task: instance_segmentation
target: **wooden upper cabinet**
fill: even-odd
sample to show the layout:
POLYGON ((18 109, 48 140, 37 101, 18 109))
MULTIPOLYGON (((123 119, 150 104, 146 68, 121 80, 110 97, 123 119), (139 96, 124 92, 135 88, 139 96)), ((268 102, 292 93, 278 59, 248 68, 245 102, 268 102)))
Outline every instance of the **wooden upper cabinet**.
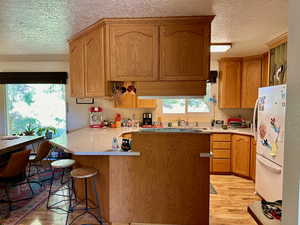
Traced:
POLYGON ((156 108, 157 104, 157 100, 153 99, 140 99, 137 97, 136 107, 139 108, 156 108))
POLYGON ((120 98, 116 101, 115 102, 115 108, 136 108, 136 103, 137 99, 135 94, 127 92, 124 93, 124 94, 120 96, 120 98))
POLYGON ((238 135, 232 135, 232 172, 236 174, 248 177, 250 176, 250 159, 251 145, 250 136, 238 135))
POLYGON ((252 57, 247 57, 243 59, 243 63, 242 84, 242 90, 241 88, 242 93, 241 106, 243 108, 254 108, 256 100, 257 100, 258 96, 258 90, 260 86, 261 88, 262 74, 262 57, 260 56, 256 56, 252 57))
POLYGON ((261 85, 262 87, 266 87, 269 86, 269 53, 267 52, 262 55, 262 78, 261 85))
POLYGON ((104 60, 103 37, 103 28, 97 28, 92 31, 85 36, 84 41, 84 48, 85 70, 85 95, 89 97, 105 96, 105 83, 104 64, 104 60))
POLYGON ((227 58, 225 59, 221 59, 220 64, 220 69, 219 67, 220 72, 219 79, 219 107, 222 108, 240 108, 241 106, 241 90, 240 92, 241 87, 242 65, 242 59, 240 58, 227 58))
POLYGON ((83 44, 83 40, 81 39, 77 39, 70 42, 69 48, 70 56, 70 88, 71 94, 70 92, 71 97, 84 97, 85 95, 84 82, 84 59, 83 57, 84 53, 83 44))
POLYGON ((121 81, 147 81, 156 80, 158 76, 158 26, 150 24, 109 24, 110 62, 110 80, 121 81))
POLYGON ((256 141, 252 136, 251 139, 251 153, 250 168, 250 178, 253 180, 255 180, 256 170, 256 141))
POLYGON ((210 23, 200 23, 198 24, 194 24, 188 25, 182 24, 177 25, 173 24, 160 26, 160 80, 208 80, 210 60, 210 23))

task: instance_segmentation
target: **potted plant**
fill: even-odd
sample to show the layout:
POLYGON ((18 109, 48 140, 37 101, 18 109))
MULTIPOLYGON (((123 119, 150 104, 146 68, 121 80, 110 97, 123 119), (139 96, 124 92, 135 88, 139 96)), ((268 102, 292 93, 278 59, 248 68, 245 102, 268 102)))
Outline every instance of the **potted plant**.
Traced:
POLYGON ((35 133, 36 128, 33 127, 32 124, 28 124, 24 131, 23 132, 24 135, 27 136, 33 136, 35 133))
POLYGON ((37 133, 37 135, 42 136, 43 134, 46 138, 47 139, 52 139, 53 137, 54 134, 55 136, 57 129, 54 127, 48 126, 50 127, 46 127, 38 128, 37 133))

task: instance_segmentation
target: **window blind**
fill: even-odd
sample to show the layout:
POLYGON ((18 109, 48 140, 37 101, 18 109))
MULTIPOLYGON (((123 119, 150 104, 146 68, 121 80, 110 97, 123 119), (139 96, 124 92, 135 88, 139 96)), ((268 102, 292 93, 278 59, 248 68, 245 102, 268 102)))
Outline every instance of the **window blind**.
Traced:
POLYGON ((61 84, 65 84, 67 83, 68 73, 66 72, 0 72, 0 84, 19 84, 24 83, 22 84, 37 83, 46 83, 53 84, 51 83, 61 84))

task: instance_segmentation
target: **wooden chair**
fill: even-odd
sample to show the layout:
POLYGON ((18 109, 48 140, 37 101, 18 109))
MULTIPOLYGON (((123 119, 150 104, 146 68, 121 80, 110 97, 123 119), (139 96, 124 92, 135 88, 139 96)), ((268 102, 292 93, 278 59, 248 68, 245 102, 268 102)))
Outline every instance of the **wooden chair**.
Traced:
POLYGON ((4 202, 9 204, 9 209, 11 212, 12 208, 12 203, 27 200, 32 198, 34 194, 34 192, 30 184, 27 176, 26 175, 26 168, 28 164, 29 160, 29 157, 31 150, 22 150, 20 151, 12 154, 6 166, 5 167, 0 169, 0 181, 4 186, 7 200, 1 200, 1 202, 4 202), (13 186, 16 186, 25 184, 25 183, 29 186, 31 193, 31 197, 29 198, 20 199, 12 201, 10 198, 9 193, 9 188, 13 186))
MULTIPOLYGON (((38 176, 38 181, 41 185, 40 172, 40 167, 43 167, 42 163, 44 159, 46 159, 51 149, 51 145, 49 141, 45 141, 40 144, 39 145, 37 152, 38 153, 31 153, 29 159, 28 175, 29 177, 33 175, 32 173, 31 175, 31 168, 34 167, 36 168, 36 173, 38 176)), ((51 168, 51 165, 50 160, 47 160, 48 163, 51 168)))

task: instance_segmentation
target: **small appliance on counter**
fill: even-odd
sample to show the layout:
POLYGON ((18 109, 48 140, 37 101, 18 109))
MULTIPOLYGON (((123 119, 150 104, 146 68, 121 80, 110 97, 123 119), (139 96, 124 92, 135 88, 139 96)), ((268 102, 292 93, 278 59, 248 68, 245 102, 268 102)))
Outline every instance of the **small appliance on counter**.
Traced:
POLYGON ((229 118, 227 121, 228 126, 232 127, 233 128, 242 128, 243 122, 243 120, 239 118, 229 118))
POLYGON ((148 125, 152 126, 152 113, 143 113, 143 126, 150 126, 148 125))
POLYGON ((90 112, 89 119, 89 127, 94 128, 102 128, 104 126, 103 115, 103 109, 100 107, 90 107, 89 112, 90 112))

